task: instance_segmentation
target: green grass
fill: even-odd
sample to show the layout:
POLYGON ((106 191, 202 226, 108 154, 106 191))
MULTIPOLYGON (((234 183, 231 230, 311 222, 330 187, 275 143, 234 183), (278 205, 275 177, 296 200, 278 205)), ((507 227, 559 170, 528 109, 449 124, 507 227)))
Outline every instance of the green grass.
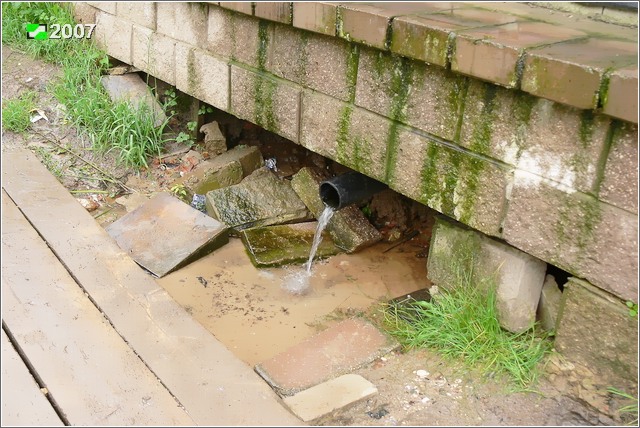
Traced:
POLYGON ((519 334, 515 334, 502 329, 499 324, 496 303, 495 286, 488 279, 486 284, 471 284, 471 275, 458 274, 458 286, 451 291, 441 291, 434 295, 430 301, 417 301, 412 299, 402 302, 390 302, 383 306, 383 319, 385 328, 407 348, 431 348, 447 357, 462 359, 468 366, 481 368, 484 373, 507 374, 517 388, 527 388, 535 383, 537 376, 537 366, 551 346, 550 342, 544 337, 538 336, 533 328, 519 334))
POLYGON ((120 162, 133 167, 147 167, 149 157, 160 154, 163 147, 167 140, 163 135, 169 119, 158 127, 154 126, 155 117, 151 110, 144 105, 137 107, 128 102, 113 103, 99 80, 110 64, 107 55, 94 44, 87 40, 68 39, 48 40, 26 40, 24 27, 25 23, 44 23, 75 24, 70 7, 71 3, 43 3, 28 2, 24 3, 2 3, 3 43, 17 50, 62 66, 63 74, 61 79, 50 86, 51 91, 60 103, 65 106, 69 121, 78 127, 80 133, 86 135, 92 143, 93 148, 99 152, 116 151, 120 162))
POLYGON ((37 98, 37 93, 30 91, 25 91, 17 98, 2 101, 2 127, 7 130, 20 133, 25 131, 31 126, 31 111, 36 107, 35 102, 37 98))
POLYGON ((607 388, 608 392, 614 395, 626 400, 631 403, 619 408, 618 411, 621 417, 629 419, 626 425, 638 425, 639 418, 638 417, 638 397, 635 397, 625 392, 613 387, 607 388))

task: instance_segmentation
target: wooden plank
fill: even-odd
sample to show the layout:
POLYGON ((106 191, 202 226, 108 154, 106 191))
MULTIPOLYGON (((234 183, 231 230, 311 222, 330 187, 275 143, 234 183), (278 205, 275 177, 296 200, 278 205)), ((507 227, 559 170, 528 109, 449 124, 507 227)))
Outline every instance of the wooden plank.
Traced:
POLYGON ((3 320, 29 361, 72 425, 191 425, 195 423, 105 319, 4 192, 2 198, 3 219, 2 238, 3 267, 2 280, 3 320))
POLYGON ((301 421, 284 408, 276 394, 250 367, 237 358, 172 299, 170 295, 124 253, 90 215, 38 161, 33 154, 25 150, 3 153, 3 187, 54 251, 90 295, 129 344, 180 401, 198 425, 299 425, 301 421))
POLYGON ((58 416, 15 349, 10 342, 3 329, 2 334, 2 416, 1 426, 65 426, 58 416))

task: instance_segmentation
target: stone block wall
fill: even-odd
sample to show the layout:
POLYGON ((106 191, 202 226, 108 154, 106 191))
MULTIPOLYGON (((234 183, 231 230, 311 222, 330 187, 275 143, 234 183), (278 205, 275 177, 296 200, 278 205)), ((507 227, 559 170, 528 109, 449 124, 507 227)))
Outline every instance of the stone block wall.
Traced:
POLYGON ((522 3, 455 4, 429 3, 379 4, 301 3, 90 3, 75 3, 78 19, 96 19, 96 39, 113 57, 133 65, 218 108, 252 122, 389 185, 393 189, 471 227, 580 277, 624 300, 638 301, 638 240, 637 29, 560 17, 522 3))

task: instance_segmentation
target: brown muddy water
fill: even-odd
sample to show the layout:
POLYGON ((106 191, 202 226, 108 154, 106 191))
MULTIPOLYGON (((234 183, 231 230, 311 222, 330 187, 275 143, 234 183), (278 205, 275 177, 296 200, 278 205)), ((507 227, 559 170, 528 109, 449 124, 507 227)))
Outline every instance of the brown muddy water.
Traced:
POLYGON ((293 294, 285 289, 286 277, 294 270, 304 270, 304 265, 292 265, 279 268, 257 268, 253 266, 240 239, 232 238, 228 244, 209 255, 156 281, 197 320, 241 359, 250 365, 254 365, 291 347, 344 318, 367 310, 382 302, 430 286, 426 274, 426 259, 415 257, 416 252, 408 242, 388 252, 382 253, 390 244, 380 243, 354 254, 343 254, 314 261, 309 290, 303 295, 293 294))

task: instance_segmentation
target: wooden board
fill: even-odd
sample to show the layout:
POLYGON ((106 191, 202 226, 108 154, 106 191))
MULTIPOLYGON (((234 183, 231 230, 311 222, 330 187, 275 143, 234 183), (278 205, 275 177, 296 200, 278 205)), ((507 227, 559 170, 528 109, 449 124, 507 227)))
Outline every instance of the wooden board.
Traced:
POLYGON ((109 324, 7 196, 2 194, 3 219, 2 238, 3 270, 2 279, 3 320, 47 388, 72 425, 164 425, 193 424, 193 421, 170 394, 109 324))
POLYGON ((186 409, 195 422, 200 425, 298 425, 301 421, 283 407, 275 392, 247 365, 237 358, 175 302, 168 293, 127 256, 86 211, 28 150, 18 150, 3 153, 3 187, 56 254, 106 315, 115 328, 186 409))
POLYGON ((58 416, 15 349, 14 349, 3 329, 2 337, 2 426, 65 426, 58 416))

